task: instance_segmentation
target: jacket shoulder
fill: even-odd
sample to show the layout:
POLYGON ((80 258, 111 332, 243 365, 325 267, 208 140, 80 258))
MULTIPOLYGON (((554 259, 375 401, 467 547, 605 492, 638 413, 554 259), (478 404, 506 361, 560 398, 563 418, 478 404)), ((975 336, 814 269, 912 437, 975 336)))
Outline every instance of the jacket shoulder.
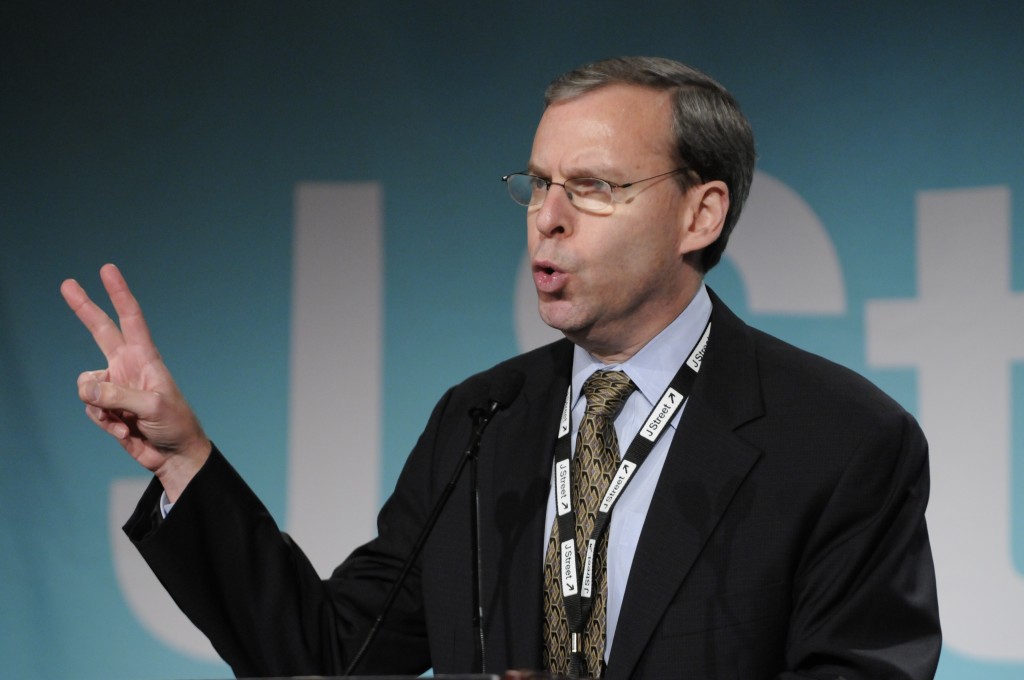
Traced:
POLYGON ((509 383, 517 383, 522 380, 521 389, 514 391, 529 394, 547 391, 560 375, 568 379, 573 353, 573 346, 568 340, 562 339, 505 360, 485 370, 472 375, 450 389, 452 395, 460 399, 471 399, 482 400, 492 397, 498 397, 497 393, 508 389, 509 383))

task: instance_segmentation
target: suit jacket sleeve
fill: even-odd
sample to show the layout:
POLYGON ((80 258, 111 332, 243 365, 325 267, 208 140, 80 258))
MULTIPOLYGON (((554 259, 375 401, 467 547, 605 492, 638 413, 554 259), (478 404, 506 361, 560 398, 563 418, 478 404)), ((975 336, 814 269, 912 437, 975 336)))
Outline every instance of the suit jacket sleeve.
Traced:
MULTIPOLYGON (((433 442, 449 395, 438 406, 408 461, 393 494, 378 516, 378 537, 355 551, 327 580, 322 580, 301 550, 280 529, 264 506, 217 449, 162 521, 156 508, 161 489, 155 479, 124 528, 167 591, 195 625, 203 631, 237 676, 340 675, 363 641, 413 545, 434 500, 433 442)), ((431 667, 418 564, 410 572, 407 583, 360 668, 387 673, 420 673, 431 667)))
POLYGON ((797 670, 779 675, 782 680, 801 678, 879 678, 924 680, 934 676, 941 644, 933 566, 924 515, 929 492, 927 444, 913 417, 901 412, 867 433, 830 494, 809 537, 794 577, 794 592, 787 647, 787 667, 797 670))

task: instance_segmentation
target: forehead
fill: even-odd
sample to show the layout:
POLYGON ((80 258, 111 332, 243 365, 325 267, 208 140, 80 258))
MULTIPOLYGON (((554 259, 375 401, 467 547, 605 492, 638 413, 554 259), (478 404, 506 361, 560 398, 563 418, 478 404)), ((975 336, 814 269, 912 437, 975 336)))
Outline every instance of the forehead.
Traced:
POLYGON ((563 173, 567 175, 579 172, 657 170, 672 160, 672 98, 669 92, 639 86, 618 84, 603 87, 574 98, 553 103, 545 111, 536 131, 531 158, 531 168, 553 174, 563 173))

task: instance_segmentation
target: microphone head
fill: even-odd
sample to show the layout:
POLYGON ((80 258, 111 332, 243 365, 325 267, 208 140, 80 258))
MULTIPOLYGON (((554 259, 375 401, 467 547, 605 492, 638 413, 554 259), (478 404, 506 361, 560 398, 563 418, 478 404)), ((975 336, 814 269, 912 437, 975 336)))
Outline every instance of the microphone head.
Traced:
POLYGON ((504 408, 510 405, 519 394, 522 389, 525 379, 524 375, 521 371, 513 369, 506 369, 498 374, 490 386, 489 393, 489 401, 498 408, 504 408))

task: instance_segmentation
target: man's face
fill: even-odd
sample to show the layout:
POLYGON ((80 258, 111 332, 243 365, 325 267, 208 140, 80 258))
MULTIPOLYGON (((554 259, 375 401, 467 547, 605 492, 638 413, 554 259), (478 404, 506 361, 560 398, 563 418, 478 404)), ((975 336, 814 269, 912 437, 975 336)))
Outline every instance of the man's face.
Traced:
MULTIPOLYGON (((693 294, 700 277, 681 258, 689 248, 685 224, 692 219, 692 193, 680 190, 676 176, 668 175, 626 191, 640 191, 629 201, 615 204, 611 214, 590 214, 574 208, 562 187, 552 185, 542 205, 527 209, 528 241, 542 320, 605 361, 629 357, 680 314, 693 294)), ((621 185, 673 170, 670 94, 630 85, 611 85, 547 107, 536 132, 528 172, 559 183, 578 177, 595 177, 621 185)))

